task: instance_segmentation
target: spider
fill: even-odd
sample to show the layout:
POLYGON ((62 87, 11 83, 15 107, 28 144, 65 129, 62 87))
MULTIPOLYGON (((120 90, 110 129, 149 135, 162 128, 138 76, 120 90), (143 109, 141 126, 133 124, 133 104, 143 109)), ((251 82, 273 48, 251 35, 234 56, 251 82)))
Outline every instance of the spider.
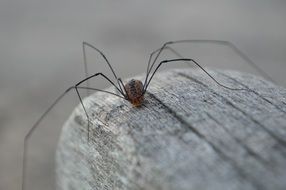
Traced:
POLYGON ((91 90, 98 91, 113 95, 123 99, 131 103, 134 107, 138 107, 143 104, 144 96, 154 76, 158 70, 163 64, 175 62, 185 62, 190 65, 191 63, 195 65, 200 69, 207 75, 216 83, 220 86, 227 89, 232 90, 250 90, 243 88, 232 88, 225 85, 216 80, 213 76, 196 61, 190 58, 185 58, 179 54, 176 50, 170 46, 174 44, 187 43, 205 43, 216 44, 229 47, 235 52, 251 66, 264 76, 264 77, 273 82, 274 82, 272 78, 260 68, 243 53, 233 44, 231 42, 218 40, 204 40, 188 40, 170 41, 165 43, 158 49, 152 52, 149 57, 145 79, 143 82, 139 80, 132 79, 124 85, 121 79, 122 78, 118 78, 115 72, 110 63, 102 51, 97 48, 89 43, 85 42, 82 43, 83 57, 84 60, 85 78, 74 85, 70 87, 55 100, 53 104, 46 110, 27 133, 24 139, 23 172, 22 186, 22 190, 26 189, 25 188, 25 175, 27 142, 30 137, 39 124, 52 109, 66 94, 72 90, 75 90, 85 114, 87 119, 87 138, 89 141, 90 118, 84 105, 83 100, 78 90, 91 90), (86 47, 88 47, 98 52, 103 58, 110 69, 115 79, 117 84, 116 84, 108 77, 104 74, 100 72, 89 76, 87 68, 86 47), (101 77, 106 80, 114 87, 119 94, 96 88, 89 87, 89 80, 96 77, 101 77), (168 50, 172 52, 178 58, 160 61, 156 67, 156 63, 160 55, 164 50, 168 50), (79 86, 86 82, 87 87, 79 86), (155 56, 154 60, 151 59, 155 56))

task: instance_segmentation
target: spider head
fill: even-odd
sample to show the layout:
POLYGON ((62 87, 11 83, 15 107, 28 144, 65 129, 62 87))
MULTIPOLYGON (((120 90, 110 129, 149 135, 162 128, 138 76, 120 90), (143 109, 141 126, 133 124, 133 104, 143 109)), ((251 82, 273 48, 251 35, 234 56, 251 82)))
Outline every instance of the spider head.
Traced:
POLYGON ((136 107, 141 106, 142 102, 143 104, 144 96, 144 92, 143 83, 139 80, 132 79, 124 86, 127 94, 128 101, 133 105, 136 107))

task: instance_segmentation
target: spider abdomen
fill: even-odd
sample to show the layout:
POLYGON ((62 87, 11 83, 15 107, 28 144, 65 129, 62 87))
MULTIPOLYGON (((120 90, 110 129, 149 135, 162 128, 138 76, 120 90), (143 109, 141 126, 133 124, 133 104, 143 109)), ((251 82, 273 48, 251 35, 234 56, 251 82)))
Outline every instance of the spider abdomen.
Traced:
POLYGON ((135 106, 140 106, 142 103, 144 99, 144 94, 143 85, 141 81, 139 80, 132 79, 124 86, 128 97, 128 101, 135 106))

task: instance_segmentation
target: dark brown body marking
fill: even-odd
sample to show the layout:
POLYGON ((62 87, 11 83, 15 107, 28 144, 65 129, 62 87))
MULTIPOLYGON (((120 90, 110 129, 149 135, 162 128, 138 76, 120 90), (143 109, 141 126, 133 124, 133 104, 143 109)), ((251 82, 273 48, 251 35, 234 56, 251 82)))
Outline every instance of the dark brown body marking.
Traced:
POLYGON ((127 83, 126 84, 124 87, 126 91, 128 100, 131 104, 137 107, 141 105, 143 103, 144 97, 143 83, 139 80, 132 79, 127 83))

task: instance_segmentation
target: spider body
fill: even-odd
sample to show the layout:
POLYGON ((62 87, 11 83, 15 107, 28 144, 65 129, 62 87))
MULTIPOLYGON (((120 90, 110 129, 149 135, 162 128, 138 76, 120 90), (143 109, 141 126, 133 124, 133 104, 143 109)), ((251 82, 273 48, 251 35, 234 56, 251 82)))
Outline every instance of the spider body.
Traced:
POLYGON ((132 79, 124 86, 126 93, 127 97, 126 97, 129 102, 136 107, 138 107, 142 105, 144 98, 144 90, 143 83, 139 80, 132 79))

